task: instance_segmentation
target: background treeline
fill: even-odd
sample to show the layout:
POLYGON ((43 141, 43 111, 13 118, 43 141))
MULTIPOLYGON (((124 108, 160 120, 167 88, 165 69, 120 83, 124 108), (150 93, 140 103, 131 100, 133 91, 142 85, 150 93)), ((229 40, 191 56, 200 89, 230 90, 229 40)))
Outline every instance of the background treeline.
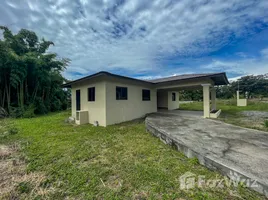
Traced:
POLYGON ((42 39, 40 40, 34 32, 22 28, 17 34, 13 34, 7 27, 0 26, 0 31, 2 35, 0 41, 0 107, 3 113, 3 108, 10 115, 16 117, 24 116, 25 117, 30 117, 36 114, 43 114, 52 111, 56 111, 66 109, 69 92, 61 88, 61 85, 65 80, 61 73, 65 69, 69 62, 68 59, 59 59, 56 54, 48 52, 50 45, 54 45, 53 42, 42 39))
MULTIPOLYGON (((268 97, 268 74, 263 74, 265 75, 258 75, 254 76, 254 75, 242 77, 236 81, 231 82, 229 85, 223 86, 219 86, 216 88, 216 92, 217 98, 222 99, 228 99, 235 98, 236 96, 236 91, 239 89, 241 96, 242 99, 243 97, 244 99, 246 91, 248 94, 248 98, 257 98, 261 99, 265 97, 268 97)), ((180 93, 180 98, 181 100, 185 100, 202 101, 203 99, 203 91, 201 90, 195 90, 189 91, 191 90, 186 90, 180 93)))

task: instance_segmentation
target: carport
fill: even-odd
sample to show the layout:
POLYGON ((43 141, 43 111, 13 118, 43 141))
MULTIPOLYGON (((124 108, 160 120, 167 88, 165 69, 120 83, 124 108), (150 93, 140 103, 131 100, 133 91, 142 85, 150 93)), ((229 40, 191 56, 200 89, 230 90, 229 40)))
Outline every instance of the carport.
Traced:
POLYGON ((216 91, 215 86, 224 85, 229 83, 225 73, 214 73, 212 74, 203 74, 183 75, 165 78, 153 80, 152 82, 157 84, 157 108, 165 108, 171 110, 179 108, 179 92, 183 90, 203 90, 203 118, 216 118, 220 113, 220 108, 217 112, 216 101, 216 91))

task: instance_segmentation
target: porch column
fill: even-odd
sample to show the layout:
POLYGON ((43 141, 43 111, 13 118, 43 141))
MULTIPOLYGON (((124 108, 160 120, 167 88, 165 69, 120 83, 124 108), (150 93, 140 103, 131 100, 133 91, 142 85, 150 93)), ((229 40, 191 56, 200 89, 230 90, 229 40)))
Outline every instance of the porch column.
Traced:
POLYGON ((203 88, 203 110, 204 118, 209 118, 210 116, 210 88, 211 84, 202 84, 203 88))
POLYGON ((212 110, 216 110, 216 90, 213 86, 211 89, 211 104, 212 110))

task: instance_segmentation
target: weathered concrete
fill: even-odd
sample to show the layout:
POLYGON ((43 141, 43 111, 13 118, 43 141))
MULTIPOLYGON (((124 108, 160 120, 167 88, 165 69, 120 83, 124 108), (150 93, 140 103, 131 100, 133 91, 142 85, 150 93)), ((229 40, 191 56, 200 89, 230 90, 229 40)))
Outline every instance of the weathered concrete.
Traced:
POLYGON ((268 112, 266 111, 242 111, 241 114, 251 119, 256 120, 260 119, 263 120, 267 118, 268 120, 268 112))
POLYGON ((243 178, 251 179, 252 181, 256 181, 258 186, 251 187, 252 189, 268 196, 268 133, 260 131, 243 128, 231 125, 219 121, 201 118, 202 112, 190 112, 178 110, 170 112, 160 112, 149 115, 146 119, 146 128, 154 135, 158 137, 164 142, 168 144, 177 146, 178 150, 183 151, 187 157, 197 157, 202 165, 204 165, 211 169, 220 171, 222 174, 230 177, 230 172, 234 172, 243 178))

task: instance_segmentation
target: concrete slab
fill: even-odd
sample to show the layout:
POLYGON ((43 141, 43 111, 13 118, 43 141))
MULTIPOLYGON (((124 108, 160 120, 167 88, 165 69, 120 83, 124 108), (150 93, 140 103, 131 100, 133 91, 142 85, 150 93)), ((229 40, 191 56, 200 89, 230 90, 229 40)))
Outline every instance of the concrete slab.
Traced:
POLYGON ((162 111, 149 115, 146 119, 146 127, 149 132, 158 137, 164 142, 168 144, 177 146, 178 150, 182 151, 189 157, 197 157, 202 165, 204 165, 211 169, 220 171, 224 175, 228 176, 233 179, 234 172, 241 177, 252 181, 256 181, 257 184, 251 185, 252 189, 266 195, 268 198, 268 133, 260 131, 238 127, 218 121, 209 119, 202 118, 202 112, 174 110, 170 112, 162 111))

